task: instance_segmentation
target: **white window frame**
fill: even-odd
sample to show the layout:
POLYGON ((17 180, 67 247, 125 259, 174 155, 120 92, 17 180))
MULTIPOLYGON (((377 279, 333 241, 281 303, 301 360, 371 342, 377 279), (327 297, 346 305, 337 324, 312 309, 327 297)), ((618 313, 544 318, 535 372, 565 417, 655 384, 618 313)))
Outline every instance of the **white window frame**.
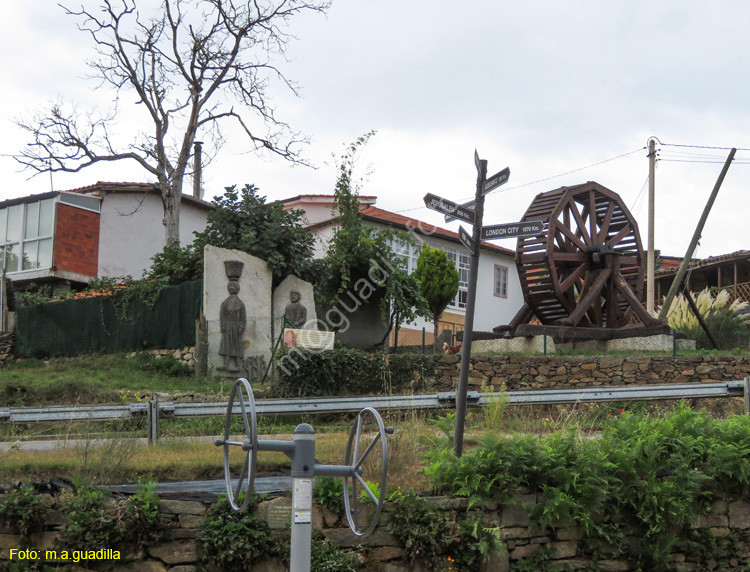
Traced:
POLYGON ((509 271, 508 267, 498 264, 494 264, 493 287, 494 296, 507 299, 508 297, 508 277, 509 271), (498 277, 498 270, 500 273, 500 280, 498 277))

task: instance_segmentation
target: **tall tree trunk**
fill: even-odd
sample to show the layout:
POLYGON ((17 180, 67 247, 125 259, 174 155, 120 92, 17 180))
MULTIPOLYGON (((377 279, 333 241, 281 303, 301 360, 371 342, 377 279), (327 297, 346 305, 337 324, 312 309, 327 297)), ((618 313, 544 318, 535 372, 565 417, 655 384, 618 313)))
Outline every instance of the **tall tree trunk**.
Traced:
POLYGON ((162 200, 164 213, 163 224, 165 228, 165 244, 179 243, 180 237, 180 216, 181 194, 181 190, 177 185, 171 186, 162 187, 162 200))
POLYGON ((439 352, 439 340, 438 338, 439 334, 438 329, 439 325, 439 319, 440 315, 436 313, 434 316, 433 321, 434 343, 434 352, 437 353, 439 352))

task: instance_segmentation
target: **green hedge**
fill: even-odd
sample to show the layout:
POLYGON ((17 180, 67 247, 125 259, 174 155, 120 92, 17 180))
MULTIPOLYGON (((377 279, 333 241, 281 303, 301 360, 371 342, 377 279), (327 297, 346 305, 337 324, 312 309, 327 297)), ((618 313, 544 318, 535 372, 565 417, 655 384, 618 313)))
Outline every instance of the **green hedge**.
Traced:
POLYGON ((423 389, 426 377, 434 374, 435 357, 430 356, 403 354, 368 353, 360 350, 344 348, 327 351, 316 351, 287 348, 279 351, 276 357, 280 392, 287 396, 319 396, 332 395, 389 393, 423 389))
POLYGON ((457 459, 449 445, 431 455, 431 463, 427 471, 434 479, 439 492, 470 498, 473 504, 490 500, 503 502, 519 491, 538 493, 539 502, 530 508, 533 526, 546 531, 560 526, 579 527, 585 531, 585 540, 594 555, 605 546, 614 546, 617 557, 623 557, 646 569, 661 569, 678 541, 689 546, 693 532, 691 525, 696 516, 706 514, 711 501, 731 493, 738 494, 750 484, 750 417, 740 416, 717 420, 683 406, 664 418, 652 418, 647 415, 625 413, 614 421, 597 437, 579 431, 565 431, 547 435, 484 436, 479 445, 457 459))

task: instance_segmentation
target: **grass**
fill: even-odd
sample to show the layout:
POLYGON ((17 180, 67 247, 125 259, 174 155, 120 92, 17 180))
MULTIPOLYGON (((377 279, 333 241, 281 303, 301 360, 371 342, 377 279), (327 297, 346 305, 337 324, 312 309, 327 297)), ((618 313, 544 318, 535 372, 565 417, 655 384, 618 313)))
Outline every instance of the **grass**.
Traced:
MULTIPOLYGON (((113 403, 135 401, 148 397, 155 392, 172 393, 195 393, 218 397, 228 394, 229 386, 213 379, 171 375, 157 369, 149 369, 155 360, 150 360, 139 354, 129 357, 123 354, 108 356, 98 355, 73 358, 56 358, 44 361, 31 359, 14 362, 2 369, 2 380, 0 384, 0 406, 41 406, 45 405, 113 403)), ((164 361, 177 361, 170 358, 164 361)))
MULTIPOLYGON (((130 436, 146 437, 145 419, 123 421, 17 425, 0 423, 0 439, 41 439, 52 435, 82 440, 82 445, 73 449, 57 449, 54 454, 15 449, 0 453, 0 482, 29 481, 59 477, 84 476, 96 482, 133 482, 140 478, 164 481, 223 477, 222 452, 210 442, 198 443, 190 437, 201 436, 215 438, 223 434, 223 416, 177 420, 164 417, 161 422, 162 441, 156 446, 136 446, 130 436), (103 446, 95 439, 106 436, 110 439, 103 446)), ((171 376, 144 366, 143 359, 118 355, 60 359, 19 361, 3 369, 0 384, 0 406, 45 405, 68 403, 119 403, 148 399, 153 392, 201 394, 200 399, 221 401, 226 398, 230 384, 213 380, 171 376)), ((465 451, 474 446, 482 434, 547 433, 564 429, 579 429, 584 433, 597 432, 624 411, 645 411, 658 416, 674 408, 677 402, 638 402, 630 403, 510 406, 502 396, 486 407, 470 411, 465 438, 465 451)), ((426 452, 448 439, 435 421, 447 411, 413 411, 384 413, 386 425, 394 426, 397 432, 389 437, 389 490, 430 490, 430 481, 422 472, 426 452)), ((310 423, 316 430, 317 457, 326 464, 343 464, 352 415, 259 416, 259 433, 289 440, 295 426, 303 422, 310 423)), ((744 411, 742 398, 696 400, 691 405, 696 409, 704 408, 716 418, 744 411)), ((262 452, 258 457, 260 474, 289 469, 289 461, 283 454, 262 452)), ((233 469, 238 472, 241 458, 238 450, 233 452, 233 469)), ((241 429, 238 418, 232 430, 239 434, 241 429)), ((367 467, 377 476, 378 466, 367 467)))

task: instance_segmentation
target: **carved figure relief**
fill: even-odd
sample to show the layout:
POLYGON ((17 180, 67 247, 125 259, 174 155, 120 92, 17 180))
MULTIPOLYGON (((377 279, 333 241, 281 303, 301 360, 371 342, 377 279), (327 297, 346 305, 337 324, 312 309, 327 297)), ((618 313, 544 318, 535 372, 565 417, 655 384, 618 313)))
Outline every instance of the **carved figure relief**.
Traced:
POLYGON ((218 353, 223 359, 223 365, 216 369, 232 372, 240 371, 244 356, 243 341, 243 334, 247 322, 245 305, 237 295, 240 290, 239 280, 241 276, 244 264, 242 261, 224 261, 226 275, 229 280, 227 287, 229 295, 221 304, 220 311, 221 344, 218 353))
POLYGON ((303 327, 307 321, 307 308, 300 302, 301 296, 299 292, 293 289, 290 293, 290 303, 286 306, 284 314, 286 318, 286 322, 287 326, 295 329, 299 329, 303 327))

